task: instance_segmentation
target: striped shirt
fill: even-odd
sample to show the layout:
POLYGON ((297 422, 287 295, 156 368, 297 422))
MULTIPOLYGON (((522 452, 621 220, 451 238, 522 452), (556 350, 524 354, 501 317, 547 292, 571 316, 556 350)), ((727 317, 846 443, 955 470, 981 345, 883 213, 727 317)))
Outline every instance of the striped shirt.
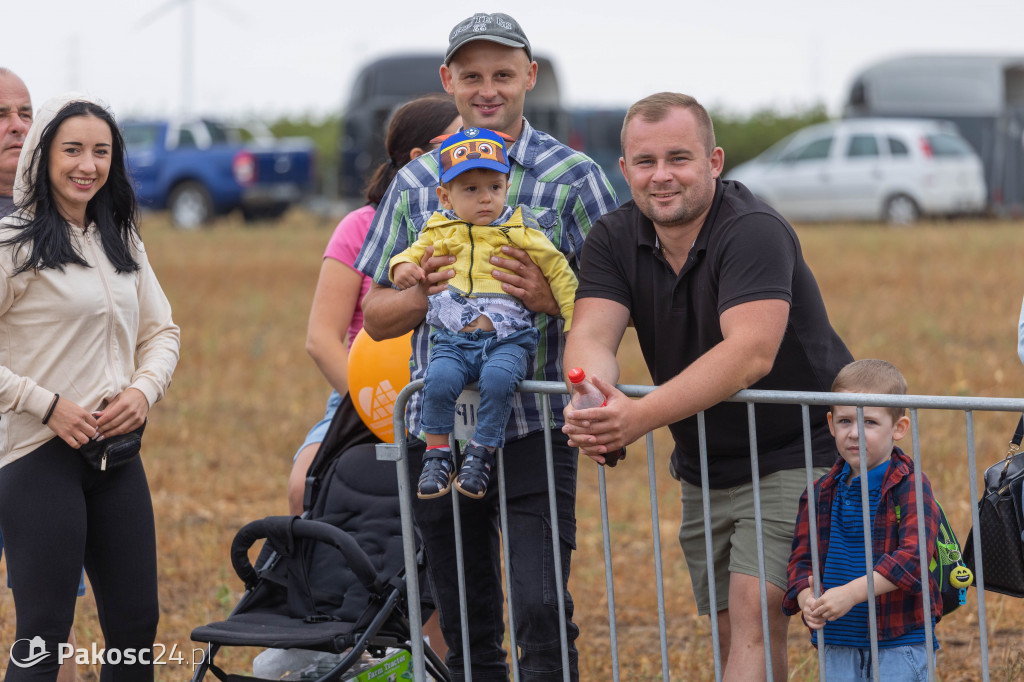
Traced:
MULTIPOLYGON (((927 476, 922 473, 914 474, 914 462, 895 446, 884 474, 876 504, 872 504, 872 554, 874 570, 900 589, 876 596, 878 636, 879 642, 893 640, 913 630, 923 629, 925 613, 929 611, 933 623, 941 616, 942 602, 937 579, 924 566, 924 573, 928 578, 932 597, 930 609, 923 604, 918 523, 924 524, 926 543, 925 556, 935 556, 940 513, 927 476), (920 475, 924 516, 917 516, 916 480, 920 475), (897 516, 896 509, 903 509, 902 521, 897 516)), ((810 532, 817 534, 819 556, 823 566, 823 583, 827 587, 833 584, 828 576, 833 542, 839 542, 838 531, 832 516, 842 486, 841 477, 846 464, 841 458, 828 473, 814 484, 815 529, 810 527, 807 492, 801 496, 788 569, 788 587, 783 603, 783 612, 790 616, 800 612, 798 594, 808 587, 812 571, 810 532)), ((863 547, 859 486, 845 492, 855 500, 855 529, 849 530, 863 547)), ((860 553, 850 560, 859 572, 858 577, 864 574, 865 555, 860 553)), ((834 644, 827 634, 825 643, 834 644)))
MULTIPOLYGON (((861 476, 852 477, 852 470, 848 462, 840 475, 832 508, 830 545, 822 579, 823 591, 844 585, 865 575, 866 556, 864 543, 861 490, 861 476), (849 479, 849 485, 843 482, 849 479)), ((853 606, 845 616, 825 625, 825 642, 831 646, 843 646, 867 649, 870 644, 868 603, 863 602, 853 606)), ((868 472, 870 523, 874 525, 882 484, 891 464, 888 458, 868 472)), ((897 637, 878 641, 880 649, 924 643, 924 626, 922 624, 897 637)), ((812 630, 812 643, 817 644, 817 632, 812 630)))
MULTIPOLYGON (((593 223, 605 213, 617 206, 613 191, 601 168, 588 157, 571 149, 546 133, 535 130, 524 118, 522 132, 508 152, 511 168, 506 203, 512 206, 523 204, 530 206, 546 236, 566 257, 573 269, 578 271, 578 256, 583 242, 593 223)), ((382 200, 356 263, 356 268, 381 285, 390 285, 388 270, 390 259, 413 243, 431 215, 442 208, 435 190, 439 183, 439 151, 435 151, 417 158, 401 169, 382 200)), ((527 373, 527 379, 562 381, 563 323, 561 318, 538 314, 537 321, 540 337, 537 354, 527 373)), ((543 429, 540 395, 516 393, 506 431, 506 441, 514 440, 543 429)), ((411 381, 423 378, 429 353, 429 326, 422 322, 413 333, 410 366, 411 381)), ((420 433, 421 392, 416 392, 408 403, 406 417, 409 433, 420 433)), ((566 396, 551 395, 552 428, 560 428, 566 396)))

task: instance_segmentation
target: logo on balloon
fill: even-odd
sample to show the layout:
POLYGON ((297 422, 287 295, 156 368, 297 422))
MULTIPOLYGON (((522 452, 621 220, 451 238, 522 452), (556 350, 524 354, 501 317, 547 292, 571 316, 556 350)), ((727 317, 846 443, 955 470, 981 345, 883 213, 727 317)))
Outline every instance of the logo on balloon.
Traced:
POLYGON ((364 423, 377 437, 386 442, 394 442, 393 409, 398 394, 409 382, 409 365, 411 332, 401 337, 378 342, 369 337, 365 330, 361 330, 351 344, 348 363, 348 386, 357 412, 364 423))
POLYGON ((363 412, 367 414, 370 421, 368 425, 371 430, 387 429, 393 425, 393 409, 397 394, 389 381, 385 379, 379 383, 377 387, 365 387, 360 390, 358 400, 363 412))

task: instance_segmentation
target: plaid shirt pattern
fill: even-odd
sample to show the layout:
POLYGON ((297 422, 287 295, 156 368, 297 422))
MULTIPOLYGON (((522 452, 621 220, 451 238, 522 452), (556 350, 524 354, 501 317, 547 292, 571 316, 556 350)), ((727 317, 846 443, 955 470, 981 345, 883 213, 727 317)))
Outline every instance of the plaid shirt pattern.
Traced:
MULTIPOLYGON (((920 574, 917 503, 913 471, 913 461, 898 448, 894 448, 889 468, 884 479, 872 529, 872 548, 875 570, 899 588, 876 598, 879 639, 888 641, 924 624, 924 612, 920 574), (897 521, 896 506, 901 508, 901 518, 897 521)), ((801 498, 788 569, 788 589, 782 606, 788 616, 801 612, 796 597, 807 585, 812 574, 807 497, 806 490, 801 498)), ((828 474, 815 483, 817 531, 820 567, 824 567, 829 545, 829 527, 832 507, 844 462, 840 458, 828 474)), ((922 473, 925 536, 928 546, 925 556, 931 557, 935 553, 939 519, 939 510, 932 493, 928 478, 922 473)), ((941 616, 941 601, 938 584, 925 566, 925 572, 929 577, 933 616, 937 621, 941 616)))
MULTIPOLYGON (((522 133, 508 151, 511 168, 506 203, 511 206, 525 204, 531 208, 543 232, 566 257, 573 269, 578 271, 578 257, 583 242, 593 223, 600 217, 617 206, 613 191, 601 168, 588 157, 568 147, 549 135, 534 129, 524 118, 522 133)), ((355 266, 378 284, 390 286, 388 267, 391 258, 412 244, 431 215, 442 208, 435 190, 439 183, 439 152, 435 150, 414 160, 400 170, 381 201, 355 266)), ((540 337, 537 354, 527 372, 527 379, 563 381, 561 358, 564 347, 563 321, 538 313, 537 321, 540 337)), ((506 431, 506 440, 514 440, 543 429, 540 395, 516 393, 506 431)), ((429 351, 429 326, 422 324, 413 332, 410 371, 412 381, 424 377, 429 351)), ((410 433, 419 433, 422 392, 417 392, 407 404, 407 425, 410 433)), ((552 428, 560 428, 566 396, 551 395, 552 428)))

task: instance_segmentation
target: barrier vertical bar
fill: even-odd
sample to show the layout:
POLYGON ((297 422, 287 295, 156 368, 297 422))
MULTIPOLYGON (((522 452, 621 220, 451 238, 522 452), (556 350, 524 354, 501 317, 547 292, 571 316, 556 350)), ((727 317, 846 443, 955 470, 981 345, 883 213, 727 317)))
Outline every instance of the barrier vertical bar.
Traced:
MULTIPOLYGON (((402 530, 403 557, 406 575, 418 575, 416 539, 411 501, 412 488, 408 468, 408 447, 404 423, 405 407, 411 394, 422 387, 422 380, 417 380, 404 387, 394 401, 392 421, 394 443, 380 443, 375 446, 375 454, 378 460, 395 461, 399 495, 400 523, 402 530)), ((410 623, 411 649, 414 665, 414 682, 426 682, 421 605, 418 580, 409 580, 407 587, 407 598, 410 623)))
POLYGON ((774 680, 771 646, 771 638, 769 626, 763 532, 763 522, 761 510, 758 452, 756 432, 755 405, 752 401, 747 403, 748 429, 750 448, 752 487, 755 521, 755 534, 758 563, 758 577, 763 633, 763 641, 765 657, 766 679, 774 680))
MULTIPOLYGON (((418 568, 416 560, 415 532, 411 505, 411 487, 407 463, 408 456, 404 425, 404 406, 407 399, 404 392, 396 401, 394 423, 394 444, 380 443, 375 449, 378 459, 390 459, 387 455, 389 451, 397 448, 398 454, 396 465, 399 493, 400 520, 402 531, 403 552, 406 575, 418 575, 418 568)), ((426 682, 424 645, 423 638, 421 605, 418 580, 408 580, 407 597, 409 613, 414 682, 426 682)))
POLYGON ((876 606, 875 602, 872 531, 870 515, 869 484, 869 474, 865 435, 864 410, 863 406, 857 406, 860 485, 861 490, 862 518, 865 554, 867 589, 868 597, 867 602, 868 606, 872 677, 875 682, 879 682, 878 662, 879 658, 878 645, 878 630, 876 606))
POLYGON ((503 452, 503 448, 499 448, 497 461, 498 469, 499 497, 499 520, 501 532, 501 541, 504 560, 504 574, 506 589, 506 601, 509 630, 513 680, 518 682, 520 678, 518 651, 513 604, 513 586, 511 576, 511 566, 508 537, 508 516, 503 452))
POLYGON ((598 466, 599 500, 601 513, 606 586, 608 605, 610 646, 612 658, 612 670, 614 682, 619 682, 619 665, 617 643, 617 632, 615 612, 615 604, 610 535, 610 526, 607 501, 606 474, 604 466, 598 466))
MULTIPOLYGON (((462 539, 461 511, 460 502, 461 495, 455 494, 454 489, 450 494, 453 513, 453 533, 455 544, 457 567, 460 616, 460 624, 462 643, 462 653, 466 682, 472 682, 472 676, 471 655, 468 622, 468 613, 465 577, 465 570, 464 551, 462 539)), ((456 444, 452 436, 449 441, 452 452, 456 452, 456 444)))
POLYGON ((662 679, 667 682, 669 678, 667 631, 665 608, 664 586, 660 537, 660 523, 658 510, 657 489, 654 460, 654 447, 653 432, 647 432, 645 441, 648 469, 649 488, 652 519, 652 532, 655 561, 656 584, 659 624, 659 632, 662 666, 662 679))
POLYGON ((550 399, 549 394, 545 393, 541 395, 542 413, 545 417, 544 422, 545 455, 548 485, 549 506, 551 519, 554 571, 556 580, 556 588, 557 606, 559 617, 559 632, 564 682, 570 682, 570 675, 565 610, 565 598, 563 582, 563 568, 561 562, 561 549, 553 457, 550 399))
POLYGON ((922 603, 924 608, 925 648, 927 656, 928 680, 935 680, 935 664, 933 642, 934 635, 931 614, 931 596, 941 601, 941 594, 931 595, 930 587, 930 560, 924 521, 925 515, 923 489, 923 476, 921 464, 918 418, 917 408, 911 408, 911 433, 913 444, 913 471, 915 478, 916 513, 918 521, 917 526, 917 534, 919 546, 920 578, 922 586, 922 603))
POLYGON ((710 521, 710 494, 708 478, 708 455, 707 451, 705 417, 702 411, 697 414, 703 513, 706 559, 708 574, 708 583, 713 653, 713 658, 716 682, 722 682, 722 673, 720 643, 717 615, 716 585, 713 548, 710 521))
MULTIPOLYGON (((973 536, 975 563, 975 579, 978 607, 979 641, 983 682, 989 682, 989 673, 986 608, 984 593, 984 571, 980 532, 975 532, 973 536)), ((968 453, 968 465, 971 500, 979 500, 975 454, 975 440, 973 414, 973 410, 965 410, 966 434, 968 453)), ((979 509, 977 503, 972 503, 972 528, 980 529, 979 509)))
MULTIPOLYGON (((808 404, 801 404, 801 410, 803 427, 806 481, 809 536, 814 587, 812 592, 815 598, 820 597, 821 593, 821 570, 818 551, 817 518, 817 500, 814 490, 813 467, 813 453, 809 412, 808 404)), ((825 680, 825 661, 824 652, 825 640, 824 629, 817 630, 817 650, 819 673, 819 679, 825 680)))

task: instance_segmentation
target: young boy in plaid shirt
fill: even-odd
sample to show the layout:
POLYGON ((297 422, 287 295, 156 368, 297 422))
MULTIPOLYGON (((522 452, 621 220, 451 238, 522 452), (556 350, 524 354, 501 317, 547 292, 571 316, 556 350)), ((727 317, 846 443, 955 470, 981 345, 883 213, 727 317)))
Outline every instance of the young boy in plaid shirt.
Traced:
MULTIPOLYGON (((903 408, 863 407, 866 467, 861 467, 857 407, 836 405, 827 416, 841 459, 815 485, 817 538, 822 576, 821 594, 816 598, 813 581, 806 491, 801 499, 788 572, 789 587, 782 607, 789 616, 799 612, 811 632, 811 643, 818 647, 818 631, 824 631, 826 676, 831 681, 872 680, 861 488, 866 468, 872 533, 873 578, 878 630, 879 668, 885 680, 927 680, 927 658, 921 574, 929 576, 933 623, 942 616, 939 586, 919 560, 917 501, 912 460, 893 444, 905 436, 911 423, 903 408)), ((835 392, 905 395, 907 382, 897 368, 882 360, 863 360, 849 364, 840 371, 831 389, 835 392)), ((940 514, 926 476, 921 473, 927 557, 934 555, 940 514)))

